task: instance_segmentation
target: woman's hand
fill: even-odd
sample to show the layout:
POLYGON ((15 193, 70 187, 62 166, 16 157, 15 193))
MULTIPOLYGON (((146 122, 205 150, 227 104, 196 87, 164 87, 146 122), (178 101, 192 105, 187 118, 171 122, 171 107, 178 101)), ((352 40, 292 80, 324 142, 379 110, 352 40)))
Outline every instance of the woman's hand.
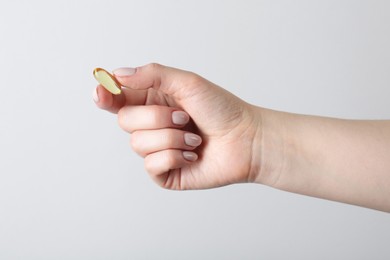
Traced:
POLYGON ((390 120, 358 121, 300 115, 274 111, 250 105, 221 88, 195 74, 154 64, 135 69, 124 68, 114 71, 116 78, 125 87, 121 95, 115 97, 99 85, 95 94, 97 106, 118 114, 120 127, 132 134, 132 148, 145 159, 145 167, 153 179, 163 187, 171 189, 199 189, 216 187, 241 182, 254 182, 293 192, 382 210, 390 212, 390 120))
POLYGON ((163 66, 158 64, 150 64, 136 69, 124 68, 115 70, 114 75, 124 87, 121 95, 115 96, 110 93, 101 86, 97 87, 95 95, 96 104, 101 108, 118 114, 119 125, 126 131, 131 134, 131 146, 139 155, 145 158, 145 167, 154 181, 164 188, 181 190, 190 189, 202 189, 216 187, 235 183, 255 181, 259 170, 259 153, 258 148, 261 141, 261 114, 258 109, 246 103, 230 93, 201 77, 193 73, 163 66))

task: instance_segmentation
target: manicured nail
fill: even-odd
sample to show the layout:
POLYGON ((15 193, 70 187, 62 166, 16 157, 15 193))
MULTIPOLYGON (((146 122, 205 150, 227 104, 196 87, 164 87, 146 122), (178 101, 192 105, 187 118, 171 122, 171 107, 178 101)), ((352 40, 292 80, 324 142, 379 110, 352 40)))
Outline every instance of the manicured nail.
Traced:
POLYGON ((123 67, 121 68, 115 69, 113 72, 114 75, 117 76, 122 77, 129 76, 133 75, 136 71, 136 69, 135 68, 123 67))
POLYGON ((96 87, 93 91, 93 99, 97 104, 99 101, 99 97, 97 92, 97 88, 96 87))
POLYGON ((200 137, 197 135, 190 133, 185 133, 184 136, 185 144, 190 145, 188 146, 193 146, 195 147, 200 145, 202 141, 200 137))
POLYGON ((172 122, 177 125, 182 125, 186 124, 189 120, 189 117, 187 113, 183 111, 174 111, 172 114, 172 122))
POLYGON ((197 154, 189 151, 184 151, 183 154, 183 156, 186 160, 191 161, 192 161, 192 162, 197 160, 198 158, 197 154))

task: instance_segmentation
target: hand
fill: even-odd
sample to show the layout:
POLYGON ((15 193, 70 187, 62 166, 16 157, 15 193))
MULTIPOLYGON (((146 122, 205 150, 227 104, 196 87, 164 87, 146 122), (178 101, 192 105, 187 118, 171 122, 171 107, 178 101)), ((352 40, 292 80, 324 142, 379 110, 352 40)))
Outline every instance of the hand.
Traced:
POLYGON ((115 77, 124 87, 121 95, 114 96, 101 86, 96 89, 95 100, 98 107, 118 114, 119 125, 126 131, 132 134, 131 141, 132 148, 140 155, 145 158, 145 167, 154 181, 164 188, 181 190, 190 189, 202 189, 216 187, 235 183, 255 181, 258 170, 257 165, 259 161, 257 148, 261 138, 261 116, 258 109, 246 103, 230 93, 201 77, 193 73, 163 66, 156 64, 150 64, 136 69, 122 68, 114 71, 115 77))
POLYGON ((132 134, 131 143, 134 150, 145 158, 145 166, 151 177, 164 188, 181 190, 190 189, 204 189, 242 182, 255 182, 288 191, 373 208, 390 212, 390 120, 367 121, 357 120, 346 120, 300 115, 274 111, 250 105, 223 89, 193 73, 154 64, 135 69, 123 68, 114 71, 115 76, 124 87, 122 95, 114 96, 98 85, 95 100, 99 107, 118 114, 120 127, 132 134))

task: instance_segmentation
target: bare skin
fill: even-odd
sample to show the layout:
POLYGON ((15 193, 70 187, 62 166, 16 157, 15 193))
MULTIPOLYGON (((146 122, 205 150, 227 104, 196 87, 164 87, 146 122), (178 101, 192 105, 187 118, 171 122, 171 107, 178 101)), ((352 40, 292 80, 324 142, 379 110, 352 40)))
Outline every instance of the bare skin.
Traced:
POLYGON ((98 107, 118 114, 118 121, 121 128, 132 134, 131 145, 134 150, 145 159, 145 168, 155 182, 164 188, 179 190, 212 188, 237 183, 249 182, 262 184, 283 190, 390 212, 390 121, 357 121, 300 115, 274 111, 248 104, 222 88, 193 73, 155 64, 150 64, 136 69, 121 68, 114 71, 114 75, 124 87, 121 95, 113 96, 101 86, 97 87, 93 97, 98 107))

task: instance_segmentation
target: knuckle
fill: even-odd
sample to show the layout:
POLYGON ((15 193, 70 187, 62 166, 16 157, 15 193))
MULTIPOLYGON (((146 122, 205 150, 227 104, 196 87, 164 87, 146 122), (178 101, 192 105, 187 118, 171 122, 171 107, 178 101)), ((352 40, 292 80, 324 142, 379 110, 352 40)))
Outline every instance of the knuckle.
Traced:
POLYGON ((119 110, 117 116, 118 120, 118 124, 121 128, 125 130, 126 120, 125 112, 123 108, 119 110))
POLYGON ((161 65, 158 63, 153 62, 146 65, 147 70, 148 69, 153 70, 157 70, 161 68, 161 65))
POLYGON ((169 129, 168 128, 164 134, 164 139, 167 144, 168 145, 175 148, 178 146, 178 141, 177 143, 178 136, 177 132, 173 130, 169 129))
POLYGON ((176 150, 166 150, 162 151, 157 154, 150 154, 145 156, 144 161, 144 166, 146 171, 152 176, 160 174, 169 170, 170 169, 175 169, 180 164, 180 160, 176 150))
POLYGON ((118 124, 120 127, 122 129, 127 132, 132 133, 134 130, 130 123, 129 125, 128 115, 127 117, 128 112, 126 108, 122 108, 118 111, 117 116, 118 120, 118 124))
POLYGON ((146 156, 144 160, 144 167, 147 172, 151 175, 153 175, 154 171, 152 162, 150 156, 146 156))
POLYGON ((196 85, 203 84, 204 80, 201 76, 195 73, 191 72, 190 71, 187 79, 187 82, 192 85, 196 85))
POLYGON ((140 135, 138 131, 134 131, 136 132, 133 132, 131 136, 130 143, 131 146, 134 151, 139 152, 141 148, 140 146, 141 144, 140 139, 141 141, 140 135))
POLYGON ((172 143, 172 142, 175 138, 175 132, 170 129, 165 129, 163 133, 164 139, 166 140, 170 143, 172 143))
POLYGON ((178 159, 176 155, 175 151, 170 150, 169 152, 168 150, 165 156, 165 162, 169 168, 175 167, 178 162, 178 159))
POLYGON ((149 107, 150 109, 150 122, 160 122, 164 120, 164 112, 160 107, 156 105, 153 105, 149 107))

